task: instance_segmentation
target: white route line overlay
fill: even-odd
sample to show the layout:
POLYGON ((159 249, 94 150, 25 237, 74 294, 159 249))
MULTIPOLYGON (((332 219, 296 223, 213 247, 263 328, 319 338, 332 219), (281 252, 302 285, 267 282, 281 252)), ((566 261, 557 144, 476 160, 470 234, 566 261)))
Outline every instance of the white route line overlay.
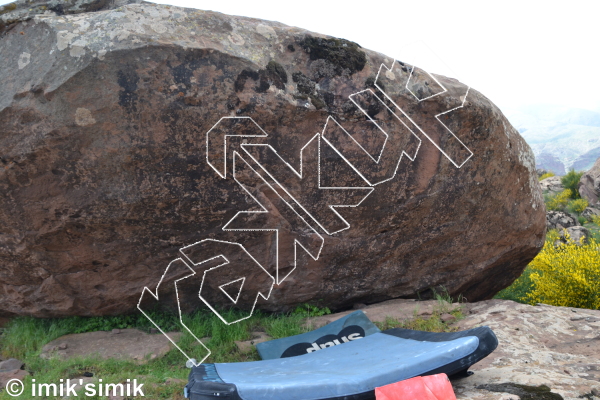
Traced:
POLYGON ((235 304, 237 304, 237 302, 241 293, 244 283, 245 283, 246 277, 242 277, 242 278, 237 279, 225 284, 219 286, 219 289, 235 304), (240 281, 241 281, 241 283, 236 297, 234 300, 231 296, 224 288, 225 287, 229 285, 233 284, 240 281))
MULTIPOLYGON (((148 320, 195 366, 200 365, 211 353, 210 349, 200 341, 183 322, 179 298, 178 287, 177 282, 197 274, 181 257, 170 262, 156 287, 156 294, 151 291, 147 286, 143 289, 142 294, 138 303, 137 307, 148 320), (177 298, 179 318, 181 324, 208 353, 198 362, 187 355, 141 308, 140 305, 144 295, 147 291, 151 295, 158 301, 158 289, 168 271, 171 264, 180 260, 191 270, 192 274, 174 281, 177 298)), ((223 117, 207 132, 206 141, 206 147, 207 151, 206 158, 207 164, 222 178, 226 179, 227 163, 227 136, 255 137, 266 137, 269 135, 250 117, 223 117), (233 118, 247 118, 258 127, 263 134, 257 135, 225 135, 224 139, 223 148, 224 164, 222 173, 210 162, 208 153, 209 143, 209 133, 223 120, 233 118)), ((300 174, 279 155, 275 149, 268 145, 275 153, 290 169, 293 172, 302 179, 302 155, 303 151, 317 136, 319 141, 318 154, 318 184, 319 189, 361 189, 358 187, 353 187, 349 188, 345 187, 336 188, 326 187, 321 187, 320 164, 320 138, 322 137, 329 146, 345 161, 354 169, 365 182, 371 186, 371 191, 358 203, 354 205, 328 205, 333 212, 347 225, 347 227, 332 233, 328 232, 304 207, 265 169, 252 156, 244 147, 250 144, 242 144, 241 146, 245 153, 257 163, 309 216, 326 232, 330 235, 340 232, 349 228, 350 224, 336 211, 334 207, 358 207, 373 191, 373 186, 393 178, 396 174, 400 162, 401 156, 392 177, 386 180, 372 184, 359 172, 357 168, 338 151, 323 135, 330 119, 334 121, 337 125, 357 143, 365 153, 377 163, 379 163, 389 136, 352 98, 354 94, 349 96, 350 100, 383 132, 386 137, 379 156, 376 161, 333 117, 328 117, 324 127, 322 133, 318 133, 308 141, 306 145, 301 149, 300 160, 300 174)), ((375 85, 416 128, 435 145, 441 153, 459 169, 473 156, 472 152, 438 117, 464 107, 470 88, 468 86, 460 106, 454 108, 438 114, 435 117, 445 129, 449 132, 469 151, 470 155, 459 165, 453 160, 406 114, 402 108, 397 105, 377 83, 380 74, 384 68, 393 73, 393 69, 396 63, 395 59, 389 69, 383 62, 381 65, 375 80, 375 85)), ((277 280, 263 268, 261 264, 239 243, 229 242, 212 239, 205 239, 185 247, 179 250, 187 248, 206 241, 212 241, 233 244, 241 247, 244 252, 266 273, 279 285, 286 278, 297 268, 297 248, 296 244, 300 245, 314 260, 318 259, 324 244, 324 238, 312 229, 323 240, 316 258, 300 243, 294 238, 294 268, 279 283, 278 270, 278 230, 276 230, 277 250, 277 280)), ((199 265, 219 257, 223 258, 225 262, 204 272, 202 283, 199 293, 200 298, 227 326, 250 317, 253 313, 259 295, 267 301, 272 291, 273 284, 266 298, 262 293, 258 293, 249 315, 236 321, 228 322, 200 295, 204 281, 207 272, 213 270, 229 263, 226 257, 222 255, 218 255, 201 262, 199 265)), ((236 304, 245 281, 245 276, 218 287, 236 304), (222 287, 238 281, 242 280, 238 295, 234 301, 222 287)), ((420 100, 407 86, 412 76, 414 69, 414 65, 406 84, 406 89, 420 102, 448 91, 436 78, 426 71, 428 75, 445 90, 420 100)), ((280 196, 281 200, 285 203, 306 223, 303 217, 280 196)), ((404 150, 401 155, 405 155, 413 162, 420 147, 420 143, 414 157, 410 157, 404 150)), ((415 133, 392 111, 395 116, 410 132, 415 133)), ((247 211, 244 213, 257 212, 268 212, 258 200, 257 202, 264 211, 247 211)), ((278 192, 265 180, 261 178, 276 194, 278 192)), ((246 164, 246 161, 236 152, 234 152, 234 161, 237 154, 246 164)), ((254 198, 241 184, 240 186, 254 198)), ((225 225, 225 226, 231 222, 235 217, 225 225)), ((188 257, 183 255, 190 261, 188 257)), ((373 93, 374 96, 380 99, 373 93)), ((256 171, 250 166, 252 170, 256 171)))
MULTIPOLYGON (((469 85, 463 98, 460 106, 451 109, 435 115, 435 117, 442 126, 459 142, 467 149, 470 154, 459 166, 449 155, 444 152, 434 140, 417 124, 413 120, 398 104, 393 101, 393 100, 378 84, 379 77, 382 72, 383 68, 392 73, 397 61, 395 59, 389 69, 383 62, 381 65, 375 80, 375 85, 395 106, 418 130, 449 160, 456 167, 460 169, 473 155, 473 153, 439 118, 439 116, 449 113, 463 107, 466 101, 470 87, 469 85)), ((436 94, 437 95, 444 93, 444 91, 436 94)))
POLYGON ((379 156, 377 160, 371 156, 357 140, 347 131, 343 127, 336 119, 331 116, 328 117, 322 131, 321 136, 338 155, 344 159, 359 176, 371 186, 375 186, 393 179, 396 175, 402 158, 405 154, 411 161, 415 160, 422 143, 420 138, 410 128, 374 93, 369 89, 367 89, 350 95, 349 98, 356 106, 386 137, 379 156), (403 151, 398 159, 395 169, 391 177, 376 182, 372 182, 360 172, 358 168, 353 165, 349 160, 345 158, 339 150, 329 141, 325 135, 328 123, 332 121, 366 153, 376 164, 379 164, 389 138, 388 133, 374 120, 370 117, 366 110, 365 110, 354 100, 353 96, 363 93, 364 92, 370 92, 384 106, 405 128, 420 142, 413 156, 409 155, 407 152, 403 151))
POLYGON ((137 307, 142 313, 187 359, 195 366, 200 365, 204 360, 210 356, 211 352, 209 348, 198 338, 194 334, 183 322, 177 286, 177 282, 190 276, 195 275, 195 273, 183 259, 177 258, 169 263, 156 287, 156 294, 151 291, 147 286, 143 288, 142 294, 138 303, 137 307), (177 280, 174 283, 177 299, 177 303, 180 323, 192 336, 208 353, 197 363, 194 358, 189 357, 162 329, 149 315, 144 312, 140 306, 145 293, 147 292, 151 295, 158 301, 159 299, 158 292, 159 288, 171 265, 178 261, 182 261, 190 270, 193 274, 177 280))
MULTIPOLYGON (((364 177, 360 174, 359 175, 370 187, 327 187, 321 186, 321 133, 317 133, 300 149, 300 163, 299 172, 282 158, 279 154, 271 145, 265 144, 242 144, 241 147, 250 158, 260 166, 263 171, 291 198, 306 214, 310 216, 317 225, 325 232, 329 235, 335 234, 350 228, 350 224, 338 213, 335 207, 357 207, 372 193, 374 189, 364 177), (246 148, 252 146, 264 146, 270 148, 281 161, 299 178, 303 180, 303 157, 304 149, 310 145, 314 139, 318 139, 318 189, 339 189, 354 190, 359 189, 370 190, 357 204, 349 205, 344 204, 327 206, 342 220, 345 227, 334 232, 330 232, 319 222, 317 218, 310 213, 301 202, 294 197, 259 161, 255 159, 252 155, 246 148)), ((351 167, 356 170, 350 162, 344 157, 327 141, 326 141, 343 159, 351 167)))
POLYGON ((433 79, 443 90, 443 91, 434 94, 429 96, 422 99, 419 99, 416 94, 412 92, 408 86, 411 79, 412 78, 415 66, 413 65, 411 69, 409 77, 407 80, 405 87, 419 102, 422 101, 426 100, 439 95, 443 93, 447 92, 447 90, 445 86, 440 82, 430 73, 424 70, 423 71, 433 79))
MULTIPOLYGON (((202 281, 199 292, 199 298, 223 321, 227 326, 241 321, 251 317, 258 300, 258 296, 263 297, 266 301, 270 296, 275 280, 271 274, 246 250, 244 246, 238 243, 213 239, 208 239, 204 239, 191 245, 185 246, 181 250, 201 243, 211 241, 209 242, 225 243, 238 246, 263 270, 273 281, 269 290, 269 292, 265 297, 262 293, 258 292, 255 299, 251 310, 248 316, 239 319, 231 322, 227 322, 216 309, 212 307, 208 301, 202 297, 202 288, 204 284, 207 273, 230 263, 230 261, 222 254, 217 255, 208 259, 202 261, 194 266, 198 266, 215 259, 221 257, 225 262, 204 271, 202 281)), ((229 284, 240 280, 237 279, 228 283, 229 284)), ((239 288, 241 293, 243 285, 239 288)), ((226 296, 231 299, 232 298, 228 295, 226 296)), ((179 295, 177 298, 179 303, 179 295)), ((190 276, 188 276, 181 279, 184 279, 190 276)), ((246 277, 243 278, 245 282, 246 277)), ((195 270, 193 275, 196 274, 195 270)), ((225 286, 226 284, 220 286, 225 286)))
POLYGON ((223 117, 209 129, 206 134, 206 159, 207 163, 210 167, 214 169, 221 178, 225 179, 227 174, 227 137, 231 136, 242 137, 268 137, 268 135, 251 117, 243 116, 238 117, 234 117, 226 116, 228 117, 223 117), (228 119, 247 119, 251 121, 263 134, 257 135, 225 135, 224 138, 223 147, 224 153, 223 152, 224 159, 223 161, 224 165, 224 169, 222 173, 210 162, 209 157, 209 136, 210 132, 218 126, 221 122, 221 121, 228 119))
POLYGON ((305 220, 273 187, 273 186, 260 175, 256 171, 239 153, 234 152, 234 158, 233 173, 234 179, 247 194, 261 207, 263 211, 239 211, 232 219, 228 221, 222 229, 224 231, 274 231, 276 235, 276 282, 278 286, 297 268, 297 245, 303 248, 308 255, 316 261, 320 256, 324 243, 324 238, 309 224, 305 220), (321 244, 316 255, 314 255, 305 247, 298 240, 294 239, 294 268, 284 277, 280 279, 279 276, 279 229, 254 229, 250 228, 246 229, 239 229, 227 228, 227 226, 241 214, 264 213, 270 213, 258 199, 239 182, 236 176, 236 170, 235 168, 237 157, 248 166, 255 174, 263 182, 293 211, 320 240, 321 244))
MULTIPOLYGON (((379 163, 383 154, 386 145, 389 139, 388 133, 369 115, 367 111, 362 108, 353 97, 368 91, 374 97, 403 125, 420 141, 420 139, 382 100, 370 89, 366 89, 349 95, 349 98, 355 105, 369 120, 372 123, 385 135, 385 139, 379 155, 377 159, 373 158, 356 139, 345 130, 333 117, 329 116, 325 124, 322 135, 325 140, 324 134, 327 123, 329 119, 333 119, 342 130, 347 134, 375 163, 379 163)), ((388 179, 371 185, 374 186, 393 178, 394 177, 388 179)), ((408 157, 414 162, 414 157, 411 158, 407 153, 403 152, 408 157)), ((330 146, 336 150, 334 146, 331 143, 330 146)), ((414 155, 418 154, 418 148, 414 155)), ((364 178, 363 179, 368 182, 368 179, 364 178)), ((349 164, 352 164, 348 161, 349 164)))

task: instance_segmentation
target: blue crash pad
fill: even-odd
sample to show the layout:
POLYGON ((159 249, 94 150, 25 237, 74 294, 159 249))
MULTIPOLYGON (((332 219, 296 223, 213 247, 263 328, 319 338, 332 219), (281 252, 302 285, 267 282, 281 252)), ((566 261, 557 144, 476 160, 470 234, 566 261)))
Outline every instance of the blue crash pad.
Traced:
POLYGON ((449 375, 465 371, 471 365, 491 353, 497 347, 497 339, 489 327, 481 327, 462 332, 448 333, 431 333, 400 329, 394 329, 373 334, 362 339, 294 357, 240 363, 204 364, 192 369, 186 391, 188 397, 193 400, 207 400, 227 396, 233 400, 281 400, 374 399, 374 388, 417 376, 444 372, 449 375))
POLYGON ((380 331, 367 317, 362 311, 358 310, 324 326, 313 331, 297 335, 256 344, 257 351, 263 360, 289 357, 301 355, 360 339, 380 331))

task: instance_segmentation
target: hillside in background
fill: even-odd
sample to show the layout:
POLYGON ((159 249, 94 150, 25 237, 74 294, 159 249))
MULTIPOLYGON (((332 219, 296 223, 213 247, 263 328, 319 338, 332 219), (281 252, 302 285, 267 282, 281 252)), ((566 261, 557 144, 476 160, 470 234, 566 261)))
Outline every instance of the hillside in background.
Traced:
POLYGON ((503 109, 504 114, 520 133, 531 147, 535 155, 537 168, 551 170, 559 175, 564 175, 569 169, 582 170, 588 170, 600 155, 600 112, 577 108, 572 108, 561 106, 537 104, 503 109))

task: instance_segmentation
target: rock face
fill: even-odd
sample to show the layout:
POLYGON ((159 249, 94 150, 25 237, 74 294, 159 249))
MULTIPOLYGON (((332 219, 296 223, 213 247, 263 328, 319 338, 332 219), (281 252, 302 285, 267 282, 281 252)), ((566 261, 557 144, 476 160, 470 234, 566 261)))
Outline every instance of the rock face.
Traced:
POLYGON ((134 311, 144 287, 160 290, 159 304, 174 305, 174 279, 197 273, 178 284, 183 308, 205 307, 198 294, 211 305, 252 308, 259 292, 270 300, 261 300, 260 308, 281 311, 302 302, 319 301, 333 308, 400 297, 431 296, 431 288, 443 286, 452 294, 461 293, 471 301, 489 298, 514 280, 543 245, 545 227, 544 206, 530 148, 487 97, 451 78, 435 76, 349 42, 272 22, 160 5, 104 2, 104 6, 89 10, 81 0, 59 10, 41 6, 25 13, 18 2, 13 11, 3 7, 0 59, 0 308, 3 312, 38 316, 107 315, 134 311))
POLYGON ((598 158, 594 164, 592 168, 582 175, 579 185, 579 190, 581 197, 587 200, 591 207, 600 209, 600 158, 598 158))

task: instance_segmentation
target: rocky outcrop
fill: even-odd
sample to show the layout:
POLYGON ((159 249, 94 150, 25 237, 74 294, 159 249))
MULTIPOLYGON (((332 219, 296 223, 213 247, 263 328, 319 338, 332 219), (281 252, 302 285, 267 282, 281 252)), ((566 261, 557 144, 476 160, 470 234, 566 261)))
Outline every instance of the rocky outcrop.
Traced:
POLYGON ((175 304, 174 281, 195 271, 196 275, 179 283, 184 308, 206 307, 197 296, 205 271, 212 270, 205 300, 216 306, 230 305, 234 296, 238 307, 251 308, 259 292, 270 298, 258 307, 274 310, 288 309, 299 303, 319 300, 333 308, 400 297, 432 296, 431 289, 442 285, 452 294, 462 293, 471 301, 488 298, 517 278, 543 245, 545 220, 543 202, 531 150, 494 104, 475 90, 451 78, 435 76, 349 42, 272 22, 155 4, 129 4, 112 10, 110 1, 92 13, 73 2, 74 12, 49 8, 36 15, 6 12, 0 40, 0 264, 0 307, 3 312, 41 316, 102 315, 134 312, 144 286, 155 290, 161 281, 160 304, 175 304), (229 267, 202 262, 226 253, 229 267))
POLYGON ((588 221, 592 221, 592 217, 595 216, 600 216, 600 208, 587 207, 581 214, 582 218, 583 217, 588 221))
POLYGON ((591 207, 600 209, 600 158, 598 158, 592 168, 582 175, 579 185, 579 190, 581 197, 587 200, 591 207))
MULTIPOLYGON (((492 354, 476 364, 471 369, 475 375, 452 382, 458 399, 481 400, 486 399, 501 399, 501 393, 510 394, 511 386, 520 385, 529 388, 543 386, 567 400, 600 398, 600 311, 543 305, 533 306, 521 304, 506 300, 491 300, 465 306, 469 315, 456 325, 461 330, 483 325, 490 326, 497 336, 499 341, 498 347, 492 354), (508 389, 498 391, 499 386, 508 389)), ((555 397, 528 397, 532 398, 557 398, 555 397)))
POLYGON ((546 192, 550 192, 553 194, 562 192, 564 190, 564 186, 562 185, 561 178, 560 176, 553 176, 544 179, 540 181, 540 184, 542 191, 546 192))
POLYGON ((573 216, 567 213, 560 211, 551 211, 546 211, 546 224, 547 230, 555 229, 561 231, 564 229, 580 225, 577 219, 573 216))
POLYGON ((569 239, 576 243, 580 245, 587 244, 588 240, 591 236, 591 232, 586 228, 582 226, 572 226, 560 231, 559 230, 560 239, 563 243, 567 243, 568 240, 569 239), (567 238, 568 234, 568 239, 567 238))

